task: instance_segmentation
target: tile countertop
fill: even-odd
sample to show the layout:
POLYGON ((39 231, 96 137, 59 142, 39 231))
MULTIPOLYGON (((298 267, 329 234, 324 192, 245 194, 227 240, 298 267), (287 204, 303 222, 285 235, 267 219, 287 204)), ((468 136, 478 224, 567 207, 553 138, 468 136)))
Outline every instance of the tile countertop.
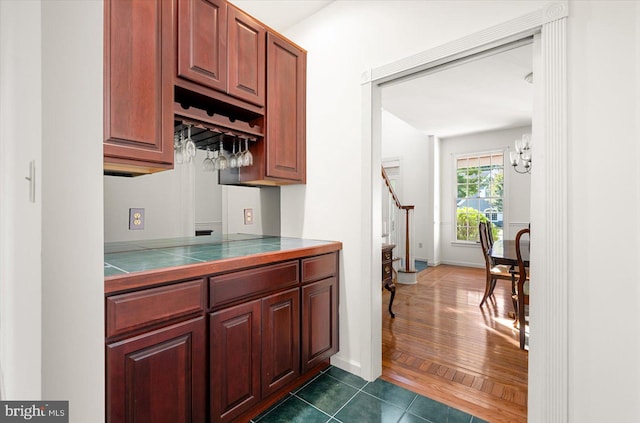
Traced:
POLYGON ((105 293, 128 289, 120 283, 124 280, 132 280, 134 287, 141 285, 144 281, 161 283, 169 277, 161 277, 162 273, 176 273, 170 278, 191 277, 199 273, 204 274, 230 270, 234 267, 242 267, 253 264, 257 265, 277 261, 279 253, 290 253, 283 259, 294 258, 295 252, 309 250, 316 254, 338 250, 342 247, 340 242, 242 234, 229 234, 223 236, 217 235, 170 239, 108 243, 104 247, 105 293), (217 269, 217 264, 226 264, 217 269), (134 278, 140 281, 135 283, 134 278), (237 265, 232 264, 237 261, 237 265))

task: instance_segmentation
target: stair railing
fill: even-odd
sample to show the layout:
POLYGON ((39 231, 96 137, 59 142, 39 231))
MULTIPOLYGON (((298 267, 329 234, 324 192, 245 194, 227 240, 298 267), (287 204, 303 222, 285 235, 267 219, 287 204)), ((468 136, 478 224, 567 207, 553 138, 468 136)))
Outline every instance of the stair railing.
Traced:
MULTIPOLYGON (((401 259, 403 259, 403 265, 400 271, 410 273, 415 271, 414 260, 411 248, 411 242, 413 231, 412 219, 415 206, 413 205, 403 205, 400 201, 383 166, 381 170, 382 177, 388 189, 388 194, 392 200, 398 214, 403 213, 406 215, 401 230, 396 233, 402 237, 394 242, 399 248, 398 252, 401 259)), ((391 230, 393 230, 391 222, 387 221, 385 225, 391 230)), ((388 220, 391 220, 391 216, 388 216, 388 220)))

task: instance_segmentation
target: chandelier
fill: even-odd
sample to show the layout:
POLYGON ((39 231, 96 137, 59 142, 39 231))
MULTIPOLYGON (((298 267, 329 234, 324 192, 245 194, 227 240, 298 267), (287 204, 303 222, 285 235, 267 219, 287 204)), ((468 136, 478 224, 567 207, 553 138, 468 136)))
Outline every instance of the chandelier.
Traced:
POLYGON ((531 158, 531 134, 523 134, 521 139, 515 141, 515 151, 510 152, 510 162, 516 172, 522 174, 531 172, 532 161, 531 158))

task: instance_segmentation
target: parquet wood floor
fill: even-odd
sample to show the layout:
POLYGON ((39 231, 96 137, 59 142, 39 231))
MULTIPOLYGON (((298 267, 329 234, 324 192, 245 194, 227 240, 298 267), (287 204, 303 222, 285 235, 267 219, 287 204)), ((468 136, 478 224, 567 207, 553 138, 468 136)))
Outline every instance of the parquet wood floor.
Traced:
MULTIPOLYGON (((513 311, 509 282, 499 280, 493 296, 481 309, 479 305, 484 291, 485 269, 441 265, 420 271, 416 285, 398 285, 393 307, 396 317, 392 320, 388 313, 383 313, 382 330, 383 345, 382 378, 411 390, 479 417, 492 423, 519 423, 527 421, 528 352, 519 349, 518 334, 508 313, 513 311)), ((390 293, 383 291, 383 311, 387 307, 390 293)))

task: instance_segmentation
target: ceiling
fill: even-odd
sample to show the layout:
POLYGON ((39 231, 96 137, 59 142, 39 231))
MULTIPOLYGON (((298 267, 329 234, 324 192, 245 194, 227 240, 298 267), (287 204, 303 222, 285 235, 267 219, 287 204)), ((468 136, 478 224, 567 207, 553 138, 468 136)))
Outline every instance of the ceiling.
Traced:
MULTIPOLYGON (((532 71, 532 44, 493 54, 487 54, 477 59, 451 65, 441 70, 387 85, 382 89, 382 105, 385 110, 426 134, 444 138, 471 133, 531 125, 533 94, 532 84, 525 82, 524 77, 532 71)), ((333 0, 231 0, 239 7, 277 31, 282 32, 312 15, 333 2, 333 0)))
POLYGON ((525 76, 532 72, 532 43, 517 48, 483 57, 408 80, 384 87, 382 91, 382 104, 384 109, 427 135, 433 135, 444 138, 479 132, 531 125, 533 98, 533 85, 525 81, 525 76))
POLYGON ((334 0, 231 0, 232 3, 270 27, 279 32, 283 32, 287 29, 299 22, 314 14, 329 4, 334 0))

